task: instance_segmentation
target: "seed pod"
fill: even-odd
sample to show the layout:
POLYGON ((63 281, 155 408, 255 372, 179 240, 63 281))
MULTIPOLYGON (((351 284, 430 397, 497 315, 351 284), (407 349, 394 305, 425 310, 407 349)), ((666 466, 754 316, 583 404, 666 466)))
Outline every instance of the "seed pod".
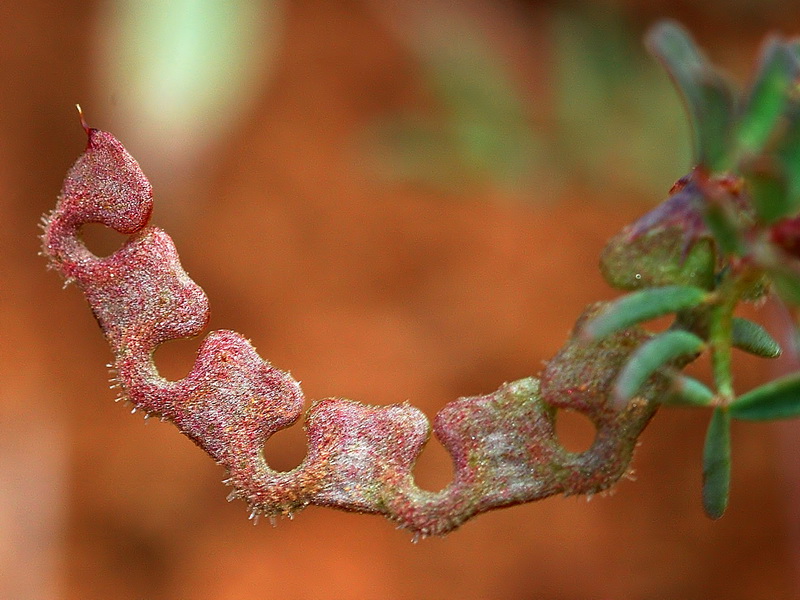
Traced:
POLYGON ((713 288, 716 257, 714 241, 703 220, 700 192, 690 175, 675 184, 672 194, 666 201, 612 238, 605 247, 601 256, 600 268, 607 282, 614 287, 626 290, 669 285, 689 285, 706 289, 713 288))

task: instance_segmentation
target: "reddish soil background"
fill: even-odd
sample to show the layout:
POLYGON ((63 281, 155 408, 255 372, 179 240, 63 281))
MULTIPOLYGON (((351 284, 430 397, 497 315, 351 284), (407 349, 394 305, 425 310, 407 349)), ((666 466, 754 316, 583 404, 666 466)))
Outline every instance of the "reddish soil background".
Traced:
MULTIPOLYGON (((0 478, 0 595, 7 598, 134 599, 352 598, 757 599, 797 597, 797 424, 735 426, 731 509, 719 523, 706 520, 699 505, 700 455, 707 414, 681 410, 661 411, 644 435, 634 463, 639 480, 622 482, 611 496, 594 499, 557 498, 482 515, 452 535, 416 543, 381 518, 309 507, 293 520, 253 527, 241 502, 225 503, 224 472, 168 424, 147 423, 113 402, 107 383, 108 350, 80 295, 44 269, 36 238, 38 217, 53 206, 62 177, 85 143, 72 107, 80 99, 93 125, 116 132, 112 109, 92 78, 91 4, 32 1, 0 7, 6 31, 0 42, 0 213, 4 224, 0 257, 0 478)), ((409 400, 432 417, 443 404, 459 396, 489 392, 507 381, 535 374, 560 347, 585 303, 614 296, 595 268, 604 240, 647 208, 632 198, 610 203, 607 194, 568 184, 558 201, 523 203, 487 187, 446 195, 418 185, 385 183, 368 174, 351 152, 354 137, 373 117, 393 108, 428 103, 414 60, 366 3, 293 1, 288 4, 281 57, 259 103, 198 167, 195 179, 176 183, 153 166, 155 191, 169 190, 154 219, 173 235, 189 272, 210 294, 213 328, 231 328, 248 335, 266 358, 302 381, 308 399, 337 395, 379 404, 409 400)), ((730 22, 706 22, 684 5, 651 2, 637 14, 645 21, 666 13, 686 19, 705 41, 750 55, 762 32, 744 33, 730 22)), ((288 469, 303 459, 303 431, 299 425, 271 439, 265 451, 274 466, 288 469)), ((421 485, 433 489, 446 485, 451 471, 445 451, 432 441, 416 470, 421 485)), ((177 378, 189 370, 197 341, 169 343, 155 358, 165 374, 177 378)), ((738 382, 744 390, 769 376, 765 364, 744 361, 738 382)), ((568 419, 561 431, 569 444, 586 444, 586 424, 568 419)), ((542 39, 531 39, 519 69, 547 54, 542 39)), ((152 159, 146 147, 129 147, 147 173, 152 159)))

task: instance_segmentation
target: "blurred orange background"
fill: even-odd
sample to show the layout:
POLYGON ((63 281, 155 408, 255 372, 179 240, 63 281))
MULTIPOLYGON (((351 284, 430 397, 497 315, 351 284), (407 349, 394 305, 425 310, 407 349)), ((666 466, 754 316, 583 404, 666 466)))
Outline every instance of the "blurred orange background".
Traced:
MULTIPOLYGON (((109 351, 79 292, 62 284, 38 254, 38 217, 52 208, 63 177, 86 143, 73 105, 80 101, 90 125, 113 132, 136 157, 155 186, 155 222, 173 235, 187 270, 211 297, 212 327, 234 329, 251 338, 263 356, 301 381, 309 400, 338 395, 377 404, 409 400, 430 416, 455 397, 490 392, 504 382, 535 374, 560 347, 585 303, 615 296, 598 274, 597 259, 605 239, 657 203, 688 164, 688 133, 677 97, 639 42, 646 27, 665 15, 682 20, 714 60, 743 82, 766 32, 800 33, 800 10, 777 1, 592 1, 386 0, 247 2, 48 2, 29 0, 0 6, 5 31, 0 41, 0 213, 4 222, 0 269, 0 597, 12 599, 201 599, 542 598, 755 599, 800 597, 800 430, 797 423, 735 426, 732 501, 720 522, 705 519, 700 504, 700 454, 708 414, 680 409, 661 411, 645 433, 634 463, 638 477, 602 499, 556 498, 482 515, 448 536, 414 543, 384 519, 309 507, 293 520, 253 527, 241 502, 226 503, 223 471, 169 424, 147 423, 115 402, 108 386, 109 351)), ((290 469, 304 458, 304 433, 298 425, 271 438, 264 453, 276 468, 290 469)), ((414 471, 422 487, 446 486, 452 471, 445 451, 432 441, 414 471)), ((198 340, 167 343, 155 358, 166 377, 187 374, 198 340)), ((743 391, 794 365, 741 359, 737 383, 743 391)), ((592 438, 585 422, 565 415, 559 434, 576 449, 592 438)), ((120 239, 89 228, 86 242, 100 253, 113 251, 120 239)), ((780 336, 781 317, 767 305, 758 317, 780 336)))

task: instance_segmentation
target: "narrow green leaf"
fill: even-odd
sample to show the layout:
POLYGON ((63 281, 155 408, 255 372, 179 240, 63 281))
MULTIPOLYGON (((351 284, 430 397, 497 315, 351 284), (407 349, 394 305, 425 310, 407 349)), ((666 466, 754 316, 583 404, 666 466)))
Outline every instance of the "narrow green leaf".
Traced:
MULTIPOLYGON (((795 101, 786 113, 788 122, 784 133, 777 147, 776 154, 782 168, 782 173, 785 179, 787 188, 787 196, 785 200, 784 216, 792 216, 800 210, 800 107, 795 101)), ((800 90, 796 90, 796 95, 800 90)))
POLYGON ((653 288, 649 288, 626 295, 608 304, 605 309, 587 324, 581 335, 586 339, 601 339, 617 331, 657 317, 698 306, 706 300, 708 293, 703 289, 691 286, 674 285, 653 288))
POLYGON ((736 135, 740 149, 749 154, 760 154, 779 121, 788 103, 794 78, 794 62, 790 49, 777 38, 773 37, 767 43, 762 54, 760 67, 740 121, 736 135))
POLYGON ((794 418, 800 416, 800 373, 794 373, 766 384, 740 396, 730 405, 731 416, 737 419, 755 421, 794 418))
POLYGON ((684 375, 678 374, 673 377, 670 393, 664 396, 660 403, 667 405, 691 406, 702 407, 710 406, 714 398, 714 392, 704 384, 694 378, 684 375))
POLYGON ((782 350, 778 342, 760 325, 754 322, 744 318, 734 317, 732 323, 732 342, 733 346, 739 349, 764 358, 775 358, 781 355, 782 350))
POLYGON ((730 416, 726 408, 716 408, 713 413, 712 418, 707 431, 703 454, 703 490, 702 494, 704 510, 711 519, 719 519, 724 513, 727 507, 730 484, 731 459, 730 446, 730 416))
POLYGON ((674 21, 662 21, 652 28, 646 38, 646 44, 650 52, 661 61, 681 93, 692 123, 694 132, 695 160, 713 170, 724 170, 729 156, 729 146, 734 108, 734 95, 730 85, 713 67, 697 48, 687 31, 674 21))
POLYGON ((616 381, 614 391, 615 401, 620 404, 626 403, 637 393, 651 375, 673 360, 682 356, 689 356, 698 354, 704 347, 704 342, 701 338, 687 331, 676 330, 666 332, 655 336, 637 349, 626 363, 616 381))

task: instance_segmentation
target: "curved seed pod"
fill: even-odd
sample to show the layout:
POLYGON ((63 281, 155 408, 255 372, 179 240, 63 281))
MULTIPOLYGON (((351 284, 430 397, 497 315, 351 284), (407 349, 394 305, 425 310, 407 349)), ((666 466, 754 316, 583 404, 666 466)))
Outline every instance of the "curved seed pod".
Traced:
POLYGON ((576 331, 564 351, 547 367, 543 392, 537 379, 531 378, 505 384, 494 393, 452 401, 437 414, 432 431, 453 457, 454 481, 440 492, 425 491, 415 485, 411 469, 430 435, 431 427, 422 412, 408 405, 374 406, 334 397, 313 403, 304 416, 309 446, 304 462, 290 472, 273 471, 265 461, 262 448, 271 435, 301 419, 305 400, 299 385, 290 375, 265 362, 246 339, 233 331, 211 331, 200 347, 194 367, 186 378, 170 382, 158 375, 152 353, 163 341, 200 334, 208 321, 208 299, 184 271, 169 235, 147 224, 152 208, 152 190, 138 164, 109 133, 87 128, 88 147, 69 172, 55 210, 45 218, 43 249, 51 264, 83 291, 113 352, 115 374, 123 395, 136 408, 170 421, 227 470, 233 497, 247 502, 253 515, 290 515, 310 504, 384 515, 418 535, 445 534, 479 512, 559 494, 594 493, 612 486, 627 470, 638 436, 655 411, 655 400, 669 388, 666 381, 648 388, 640 402, 620 411, 611 403, 611 387, 620 367, 648 336, 642 331, 624 331, 585 345, 576 331), (557 440, 554 421, 557 408, 574 408, 593 419, 600 435, 591 449, 579 455, 566 451, 557 440), (81 225, 96 221, 132 236, 123 247, 104 259, 93 255, 78 237, 81 225))

